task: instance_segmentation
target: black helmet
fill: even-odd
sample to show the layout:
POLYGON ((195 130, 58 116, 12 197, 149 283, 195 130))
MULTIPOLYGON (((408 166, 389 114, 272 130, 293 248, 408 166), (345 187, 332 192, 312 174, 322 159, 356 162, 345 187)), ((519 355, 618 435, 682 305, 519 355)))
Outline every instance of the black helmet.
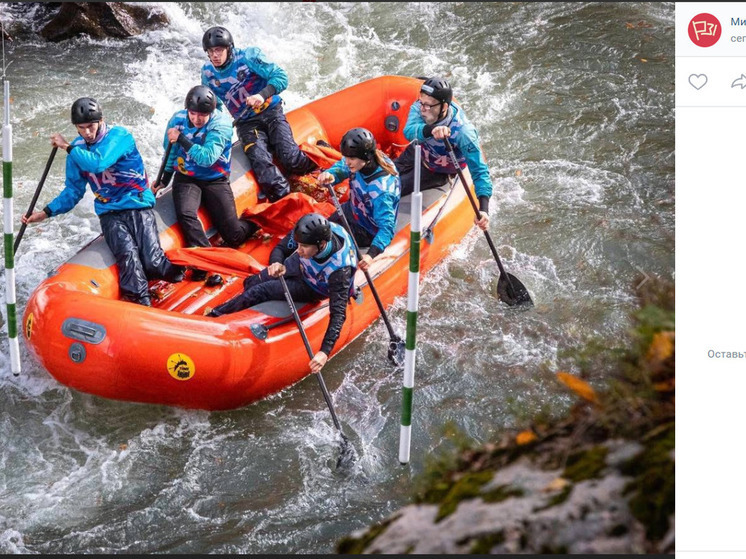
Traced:
POLYGON ((210 114, 215 110, 217 102, 215 95, 211 89, 202 85, 197 85, 189 90, 185 102, 185 107, 187 110, 205 114, 210 114))
POLYGON ((342 138, 340 149, 343 155, 347 157, 353 157, 365 160, 369 160, 374 156, 376 149, 376 142, 371 132, 364 128, 358 127, 347 131, 342 138))
POLYGON ((450 104, 453 96, 451 86, 445 79, 438 77, 431 77, 426 80, 421 87, 420 92, 424 93, 438 100, 442 103, 450 104))
POLYGON ((294 229, 293 234, 295 241, 300 244, 316 245, 319 249, 322 241, 330 241, 332 237, 331 227, 327 219, 321 215, 316 213, 310 213, 301 217, 298 221, 294 229))
POLYGON ((71 109, 71 122, 76 125, 101 121, 103 117, 101 107, 95 99, 87 97, 83 97, 74 102, 71 109))
POLYGON ((230 51, 233 47, 233 39, 231 33, 226 28, 219 26, 209 28, 204 34, 202 41, 203 50, 206 51, 210 48, 220 46, 227 47, 230 51))

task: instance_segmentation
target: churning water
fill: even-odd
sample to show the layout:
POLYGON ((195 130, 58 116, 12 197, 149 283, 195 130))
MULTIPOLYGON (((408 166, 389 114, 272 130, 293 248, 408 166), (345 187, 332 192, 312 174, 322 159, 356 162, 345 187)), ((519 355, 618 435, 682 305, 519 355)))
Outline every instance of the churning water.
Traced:
MULTIPOLYGON (((674 3, 531 3, 338 4, 334 3, 164 3, 170 26, 129 40, 44 42, 32 29, 39 29, 38 15, 30 7, 0 6, 0 18, 16 38, 5 46, 12 99, 16 215, 27 208, 50 151, 48 136, 58 130, 70 138, 69 107, 78 96, 96 96, 110 121, 132 130, 151 176, 158 170, 164 125, 200 76, 202 31, 215 24, 230 28, 238 46, 256 45, 288 71, 290 84, 283 96, 287 110, 379 74, 444 75, 479 131, 494 184, 491 233, 506 268, 528 287, 537 306, 521 313, 500 304, 493 293, 498 270, 481 233, 475 230, 421 284, 411 465, 397 464, 402 378, 385 360, 388 337, 380 320, 329 363, 323 371, 339 416, 360 457, 353 471, 343 475, 334 470, 339 444, 319 387, 312 376, 279 394, 245 408, 226 412, 203 412, 106 400, 62 387, 22 348, 23 372, 18 378, 10 374, 7 338, 0 345, 0 552, 12 553, 261 553, 330 553, 341 536, 378 521, 409 501, 414 478, 447 441, 444 430, 450 423, 479 443, 508 427, 522 426, 537 414, 561 415, 573 401, 554 379, 553 372, 572 367, 561 353, 596 336, 613 344, 628 329, 635 279, 641 272, 670 279, 674 277, 674 3)), ((100 232, 89 195, 73 212, 28 228, 16 261, 19 316, 37 283, 100 232)), ((60 153, 39 202, 39 208, 60 191, 64 171, 60 153)), ((390 312, 396 330, 404 332, 405 300, 398 300, 390 312)), ((605 373, 599 370, 589 382, 602 387, 605 373)))

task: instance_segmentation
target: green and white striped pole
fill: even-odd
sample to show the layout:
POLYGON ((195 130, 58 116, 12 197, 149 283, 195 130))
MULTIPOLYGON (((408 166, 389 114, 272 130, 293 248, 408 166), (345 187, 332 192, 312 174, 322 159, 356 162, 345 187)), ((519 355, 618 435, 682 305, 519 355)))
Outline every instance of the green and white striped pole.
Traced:
POLYGON ((422 203, 422 195, 420 191, 421 169, 421 148, 415 139, 414 190, 411 200, 410 267, 408 281, 407 320, 406 335, 402 409, 399 452, 399 460, 402 465, 409 463, 410 455, 411 429, 416 349, 416 328, 418 308, 421 231, 422 203))
POLYGON ((10 102, 9 83, 3 73, 4 95, 4 123, 2 129, 4 210, 4 241, 7 319, 11 370, 14 375, 19 375, 21 370, 18 338, 17 337, 16 295, 16 286, 14 264, 14 252, 13 243, 14 223, 12 177, 12 127, 10 123, 10 102))

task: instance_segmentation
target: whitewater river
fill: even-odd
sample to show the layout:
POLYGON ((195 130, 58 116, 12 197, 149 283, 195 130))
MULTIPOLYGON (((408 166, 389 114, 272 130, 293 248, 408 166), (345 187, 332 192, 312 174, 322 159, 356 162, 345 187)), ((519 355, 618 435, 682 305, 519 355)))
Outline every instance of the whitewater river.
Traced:
MULTIPOLYGON (((402 376, 386 361, 387 332, 380 321, 325 366, 324 375, 338 414, 360 457, 353 471, 336 472, 337 435, 314 377, 244 409, 216 413, 106 400, 63 387, 37 364, 21 340, 22 374, 14 378, 10 371, 4 308, 0 362, 0 553, 332 553, 339 538, 382 519, 408 502, 429 457, 450 446, 447 430, 455 428, 477 444, 498 436, 506 428, 525 427, 534 416, 561 416, 574 400, 553 376, 557 370, 578 371, 564 353, 596 337, 611 346, 628 332, 635 285, 642 273, 671 280, 674 276, 674 3, 508 3, 346 4, 308 3, 193 3, 163 4, 171 25, 129 40, 45 42, 38 34, 40 13, 8 4, 0 6, 0 18, 16 40, 5 45, 12 99, 16 217, 27 208, 51 148, 47 137, 56 130, 73 137, 68 108, 78 96, 93 96, 102 103, 107 120, 132 130, 151 176, 157 172, 165 123, 200 77, 202 32, 214 24, 230 28, 238 46, 256 45, 289 72, 286 111, 378 74, 444 75, 479 132, 495 188, 491 203, 491 233, 506 268, 528 287, 537 306, 526 313, 505 307, 493 294, 498 270, 483 236, 475 230, 422 282, 410 465, 398 465, 402 376)), ((16 261, 19 317, 38 282, 101 232, 89 193, 73 212, 28 228, 16 261)), ((58 154, 38 206, 50 201, 62 187, 64 154, 58 154)), ((390 312, 395 329, 404 332, 406 302, 399 298, 390 312)), ((588 380, 602 388, 606 371, 593 371, 588 380)))

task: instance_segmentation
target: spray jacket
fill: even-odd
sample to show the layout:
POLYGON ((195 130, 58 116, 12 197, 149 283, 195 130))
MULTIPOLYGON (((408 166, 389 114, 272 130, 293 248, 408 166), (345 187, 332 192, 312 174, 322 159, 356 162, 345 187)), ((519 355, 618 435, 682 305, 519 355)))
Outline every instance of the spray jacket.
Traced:
MULTIPOLYGON (((394 235, 401 190, 400 181, 398 175, 391 175, 379 165, 370 175, 366 176, 360 172, 352 173, 343 158, 326 171, 335 177, 335 184, 350 178, 350 201, 352 214, 356 222, 374 237, 370 245, 379 249, 377 253, 383 252, 390 243, 394 235)), ((393 164, 386 158, 388 163, 393 164)))
POLYGON ((446 126, 450 128, 451 134, 449 140, 454 149, 454 153, 461 168, 468 167, 474 182, 475 190, 478 197, 485 196, 489 198, 492 193, 492 186, 487 165, 481 150, 477 131, 467 118, 460 106, 454 102, 451 103, 446 117, 432 125, 427 125, 420 113, 421 101, 416 101, 411 107, 403 133, 408 140, 420 140, 422 148, 423 165, 429 170, 437 173, 454 174, 458 171, 452 164, 444 142, 433 137, 430 131, 436 126, 446 126))
MULTIPOLYGON (((165 168, 199 180, 211 180, 230 176, 230 160, 232 137, 232 126, 229 117, 222 112, 214 111, 206 125, 200 128, 195 127, 188 118, 188 111, 184 109, 174 114, 167 125, 167 129, 176 128, 180 130, 184 137, 173 145, 165 168)), ((168 146, 169 141, 166 133, 164 139, 164 149, 168 146)))
POLYGON ((213 90, 217 97, 218 107, 222 110, 227 109, 234 119, 243 114, 240 120, 244 120, 280 103, 282 98, 278 95, 288 87, 288 76, 284 69, 268 61, 261 50, 255 46, 241 50, 234 47, 230 60, 222 68, 217 68, 210 62, 204 64, 202 70, 202 84, 213 90), (249 96, 260 93, 265 98, 265 102, 259 109, 244 111, 247 107, 245 101, 249 96))
POLYGON ((95 197, 94 208, 97 215, 120 210, 150 208, 155 207, 155 196, 149 188, 142 158, 137 149, 133 136, 124 128, 120 126, 107 127, 104 122, 94 143, 89 144, 80 136, 71 142, 66 162, 66 177, 65 186, 58 196, 47 205, 45 209, 51 216, 69 212, 83 197, 88 183, 95 197))

